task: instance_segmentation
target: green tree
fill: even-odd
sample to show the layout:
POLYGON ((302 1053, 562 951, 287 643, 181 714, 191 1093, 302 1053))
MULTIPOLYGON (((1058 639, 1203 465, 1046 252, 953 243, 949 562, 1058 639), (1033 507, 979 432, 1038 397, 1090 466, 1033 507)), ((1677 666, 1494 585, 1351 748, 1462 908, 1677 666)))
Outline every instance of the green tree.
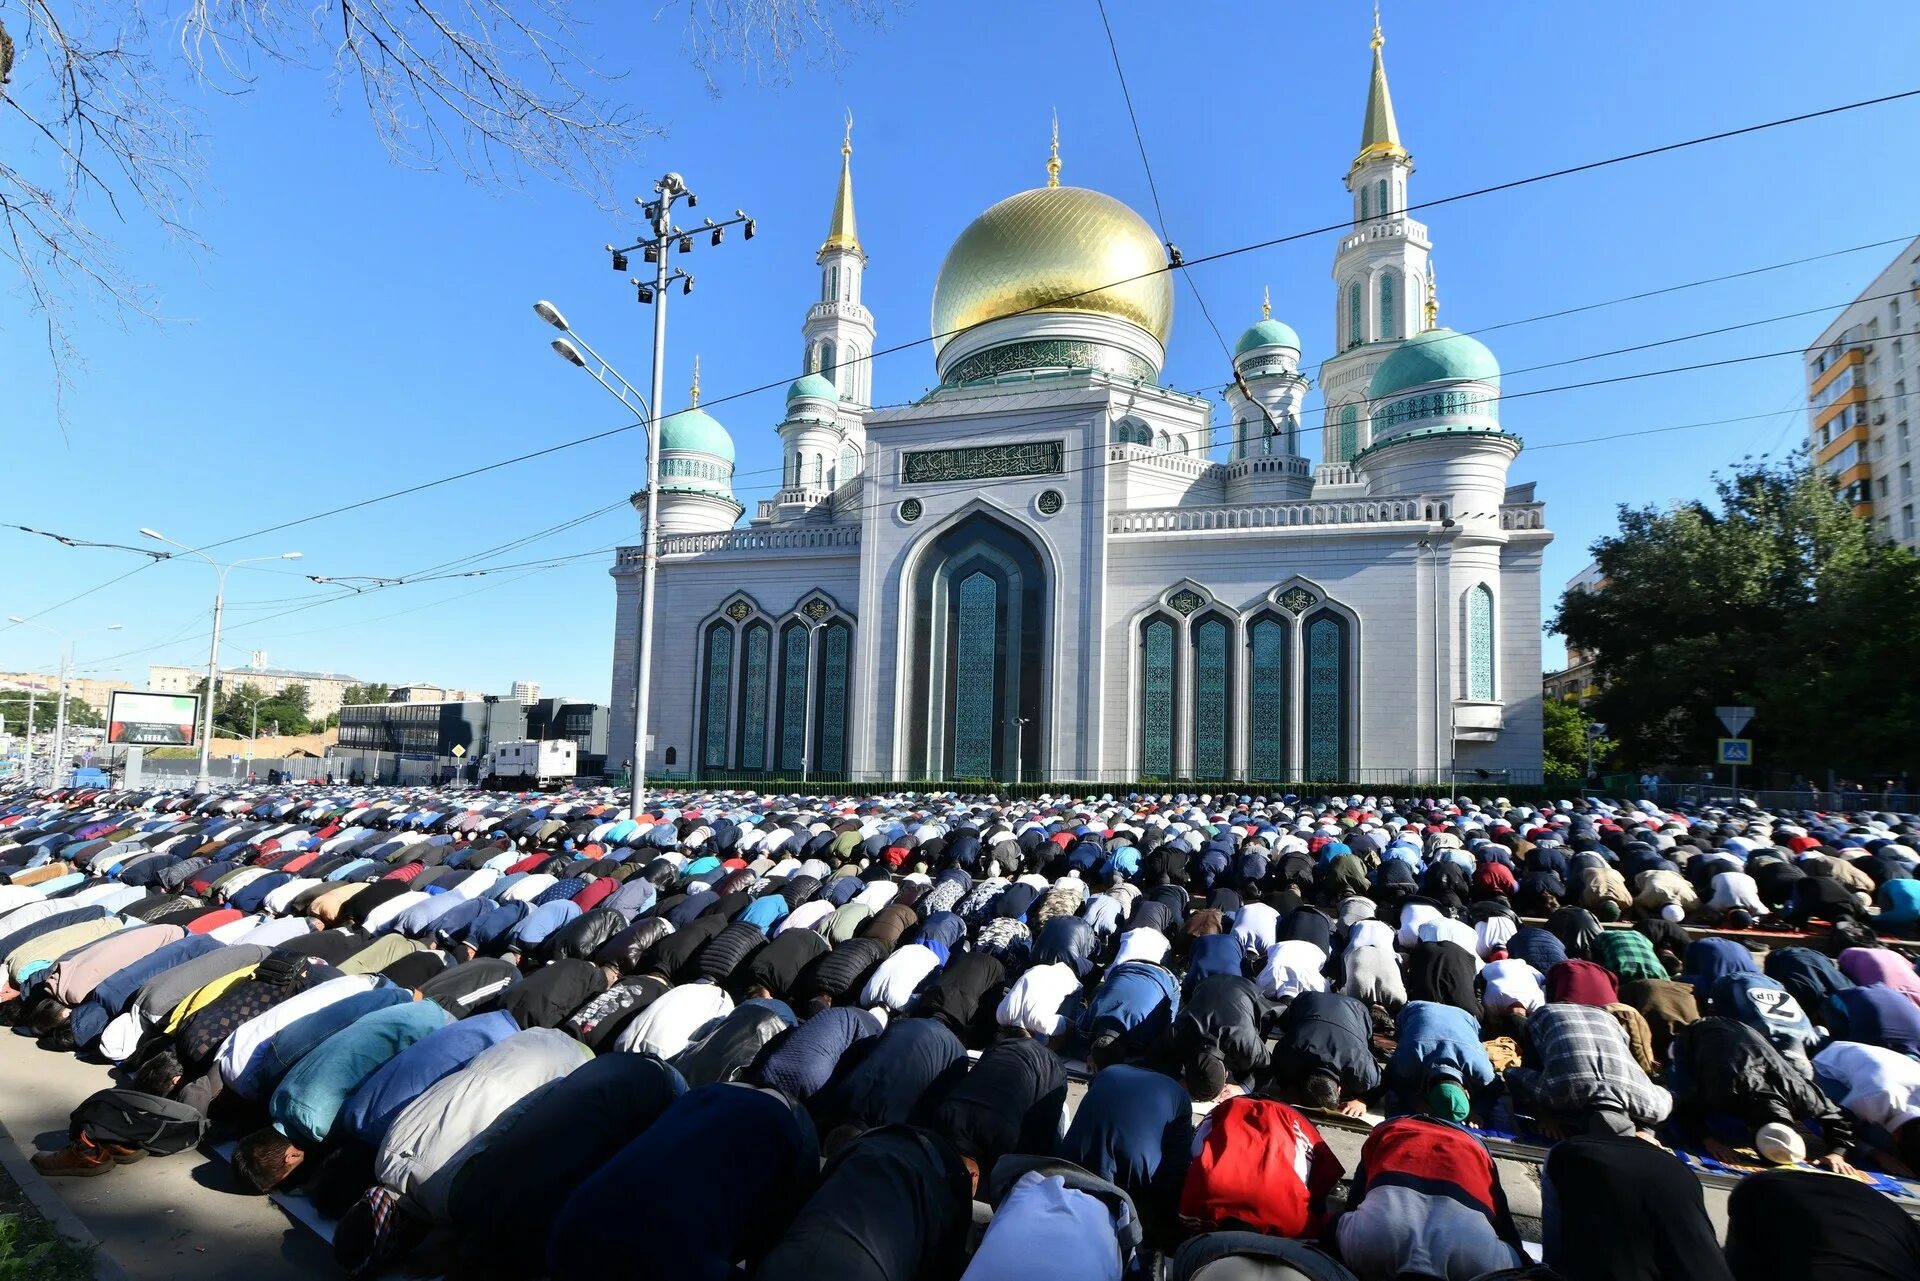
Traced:
MULTIPOLYGON (((1594 723, 1575 699, 1546 699, 1543 704, 1543 759, 1546 781, 1550 784, 1576 787, 1582 784, 1586 774, 1589 727, 1594 723)), ((1604 763, 1613 745, 1608 739, 1594 738, 1593 759, 1597 769, 1604 763)))
POLYGON ((1591 547, 1605 584, 1598 591, 1568 591, 1549 627, 1595 655, 1600 692, 1587 707, 1619 739, 1626 766, 1692 766, 1712 760, 1721 729, 1712 709, 1723 704, 1752 704, 1756 763, 1763 768, 1818 775, 1830 767, 1850 777, 1912 769, 1917 759, 1910 728, 1920 707, 1905 642, 1920 626, 1920 560, 1877 537, 1839 497, 1829 479, 1803 459, 1781 464, 1745 464, 1716 479, 1716 498, 1661 509, 1621 507, 1619 531, 1591 547))
POLYGON ((384 683, 349 684, 343 692, 342 705, 383 703, 387 702, 391 693, 391 687, 384 683))
POLYGON ((263 726, 272 724, 281 735, 305 734, 310 730, 309 697, 307 686, 294 683, 260 705, 260 719, 263 726))

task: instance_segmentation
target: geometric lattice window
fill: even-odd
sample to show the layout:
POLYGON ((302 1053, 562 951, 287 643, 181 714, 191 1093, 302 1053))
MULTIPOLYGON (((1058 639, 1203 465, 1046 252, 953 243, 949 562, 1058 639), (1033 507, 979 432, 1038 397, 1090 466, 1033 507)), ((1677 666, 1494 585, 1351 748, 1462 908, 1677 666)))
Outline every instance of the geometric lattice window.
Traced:
POLYGON ((1155 617, 1146 623, 1142 631, 1142 674, 1141 707, 1142 736, 1140 773, 1145 777, 1166 778, 1173 774, 1172 740, 1174 717, 1174 627, 1170 619, 1155 617))
POLYGON ((1332 444, 1330 463, 1350 463, 1358 452, 1358 412, 1356 404, 1350 404, 1341 407, 1336 437, 1332 444))
POLYGON ((1383 178, 1378 180, 1376 184, 1376 204, 1378 214, 1383 217, 1390 212, 1389 208, 1388 187, 1387 181, 1383 178))
POLYGON ((1371 189, 1363 183, 1360 192, 1360 220, 1364 222, 1370 219, 1372 212, 1370 202, 1371 189))
POLYGON ((1321 781, 1344 781, 1346 771, 1347 667, 1347 627, 1345 621, 1332 613, 1320 613, 1305 628, 1305 719, 1306 771, 1309 778, 1321 781))
POLYGON ((705 696, 703 748, 700 764, 705 768, 722 769, 728 768, 728 711, 732 680, 734 631, 729 626, 716 623, 708 631, 703 686, 705 696))
POLYGON ((1361 284, 1357 281, 1349 284, 1348 295, 1348 347, 1356 346, 1366 341, 1364 326, 1364 297, 1361 284))
POLYGON ((991 575, 978 570, 960 582, 957 593, 952 774, 960 778, 984 778, 992 776, 996 728, 995 667, 999 633, 999 586, 991 575))
POLYGON ((1467 698, 1479 701, 1492 701, 1495 696, 1493 650, 1493 596, 1489 587, 1483 584, 1470 589, 1467 599, 1468 682, 1467 698))
POLYGON ((834 622, 823 630, 818 717, 816 767, 819 774, 828 776, 840 774, 846 769, 846 727, 850 678, 851 630, 845 623, 834 622))
POLYGON ((1251 743, 1251 774, 1257 780, 1280 780, 1287 776, 1288 725, 1287 706, 1288 665, 1287 661, 1288 627, 1269 615, 1256 620, 1249 629, 1249 681, 1248 724, 1251 743))
POLYGON ((1230 725, 1228 690, 1228 627, 1220 618, 1207 618, 1192 629, 1193 664, 1193 699, 1192 728, 1194 747, 1193 776, 1202 779, 1224 779, 1227 775, 1227 747, 1230 725))
POLYGON ((780 740, 778 767, 783 771, 799 772, 804 766, 809 637, 807 627, 799 623, 790 623, 783 629, 781 644, 782 649, 779 730, 780 740))
POLYGON ((1390 271, 1381 276, 1379 286, 1379 337, 1385 341, 1395 338, 1396 275, 1390 271))
POLYGON ((768 689, 772 632, 765 623, 755 622, 742 632, 742 688, 739 702, 738 767, 745 770, 759 770, 765 768, 769 710, 768 689))

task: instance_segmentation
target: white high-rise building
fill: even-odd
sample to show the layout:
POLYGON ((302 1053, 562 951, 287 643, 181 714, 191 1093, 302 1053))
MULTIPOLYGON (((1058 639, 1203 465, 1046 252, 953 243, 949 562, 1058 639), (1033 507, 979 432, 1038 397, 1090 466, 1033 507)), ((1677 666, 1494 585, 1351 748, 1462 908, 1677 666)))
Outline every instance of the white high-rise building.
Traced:
POLYGON ((524 705, 529 705, 537 701, 540 696, 540 683, 532 681, 519 680, 512 683, 510 698, 524 705))

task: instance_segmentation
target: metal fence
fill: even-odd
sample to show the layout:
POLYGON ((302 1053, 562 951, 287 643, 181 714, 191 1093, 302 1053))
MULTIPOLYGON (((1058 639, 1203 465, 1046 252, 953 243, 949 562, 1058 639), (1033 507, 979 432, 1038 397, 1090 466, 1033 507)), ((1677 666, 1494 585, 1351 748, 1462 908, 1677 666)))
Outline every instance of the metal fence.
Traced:
POLYGON ((1813 788, 1769 789, 1733 788, 1717 783, 1663 783, 1650 789, 1637 786, 1619 789, 1609 794, 1619 797, 1650 800, 1660 805, 1729 806, 1748 802, 1768 811, 1884 811, 1908 814, 1920 809, 1920 793, 1901 791, 1834 790, 1813 788))

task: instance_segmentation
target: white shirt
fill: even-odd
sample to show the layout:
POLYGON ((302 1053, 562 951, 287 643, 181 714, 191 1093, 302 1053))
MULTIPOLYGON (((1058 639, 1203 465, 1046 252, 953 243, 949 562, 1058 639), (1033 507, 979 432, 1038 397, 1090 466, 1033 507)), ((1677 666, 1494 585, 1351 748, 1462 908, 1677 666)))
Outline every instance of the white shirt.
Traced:
POLYGON ((1268 995, 1277 998, 1291 997, 1306 991, 1326 991, 1327 983, 1322 971, 1327 958, 1317 945, 1307 940, 1285 940, 1275 944, 1267 953, 1266 962, 1257 979, 1258 987, 1268 995))
POLYGON ((1348 934, 1347 950, 1365 946, 1393 947, 1395 940, 1393 928, 1381 920, 1363 920, 1354 924, 1348 934))
POLYGON ((1480 963, 1478 934, 1475 929, 1463 922, 1449 917, 1422 923, 1417 935, 1420 942, 1447 942, 1455 944, 1475 958, 1477 969, 1480 963))
POLYGON ((1841 1105, 1856 1116, 1891 1131, 1908 1122, 1920 1119, 1920 1063, 1898 1052, 1880 1047, 1845 1041, 1834 1041, 1812 1058, 1817 1077, 1833 1081, 1842 1087, 1841 1105))
POLYGON ((1062 961, 1030 968, 1021 974, 1004 995, 996 1013, 996 1020, 1000 1026, 1023 1029, 1035 1036, 1050 1037, 1066 1030, 1077 1006, 1082 984, 1071 966, 1062 961))
POLYGON ((1142 927, 1123 932, 1113 964, 1136 960, 1162 964, 1170 948, 1170 942, 1163 933, 1150 927, 1142 927))
POLYGON ((802 904, 783 918, 773 931, 776 936, 790 929, 814 929, 837 910, 831 902, 821 899, 815 899, 802 904))
POLYGON ((208 931, 208 936, 221 943, 228 944, 236 942, 245 935, 251 932, 265 922, 267 918, 256 914, 244 916, 208 931))
POLYGON ((861 1004, 869 1006, 877 1005, 898 1013, 905 1010, 922 982, 941 965, 939 957, 931 948, 916 943, 900 947, 890 954, 873 973, 861 995, 861 1004))
POLYGON ((898 893, 900 887, 892 881, 877 881, 870 884, 850 901, 868 906, 876 913, 891 903, 898 893))
MULTIPOLYGON (((312 932, 316 923, 305 917, 292 917, 264 920, 251 917, 246 919, 253 926, 232 941, 237 943, 256 944, 272 947, 312 932)), ((213 934, 217 937, 220 931, 216 930, 213 934)))
POLYGON ((305 877, 297 877, 271 890, 265 897, 262 904, 263 909, 269 913, 277 916, 284 915, 289 911, 293 902, 301 894, 321 884, 319 878, 305 877))
POLYGON ((394 923, 406 910, 433 897, 424 890, 410 890, 397 895, 372 910, 362 922, 362 927, 368 934, 378 934, 392 928, 394 923))
POLYGON ((1269 904, 1254 902, 1244 904, 1235 915, 1232 933, 1246 952, 1265 953, 1276 942, 1279 919, 1279 912, 1269 904))
POLYGON ((531 904, 533 899, 557 882, 558 878, 550 874, 534 873, 525 876, 511 886, 500 897, 501 902, 523 902, 531 904))
POLYGON ((1420 941, 1420 927, 1429 922, 1441 919, 1442 915, 1439 909, 1431 904, 1419 903, 1408 903, 1403 906, 1396 940, 1401 948, 1409 950, 1420 941))
POLYGON ((1504 949, 1518 931, 1518 921, 1504 915, 1490 917, 1476 924, 1474 928, 1474 935, 1477 945, 1474 950, 1483 961, 1495 950, 1504 949))
POLYGON ((216 1055, 215 1064, 223 1081, 243 1098, 259 1098, 263 1083, 258 1079, 265 1066, 265 1049, 271 1038, 300 1018, 323 1009, 337 1001, 371 990, 384 981, 379 975, 352 975, 330 980, 313 986, 279 1003, 258 1016, 239 1025, 224 1041, 216 1055))
POLYGON ((1758 894, 1757 883, 1751 875, 1738 872, 1724 872, 1714 875, 1711 882, 1713 891, 1707 907, 1714 912, 1723 913, 1736 909, 1743 909, 1757 916, 1767 915, 1769 909, 1758 894))
POLYGON ((652 1054, 669 1060, 733 1011, 734 1003, 724 989, 712 984, 697 983, 672 988, 649 1005, 623 1030, 616 1043, 616 1050, 652 1054))
POLYGON ((1525 961, 1515 958, 1491 963, 1484 967, 1485 989, 1484 1004, 1489 1011, 1505 1009, 1514 1004, 1522 1005, 1529 1014, 1546 1003, 1543 987, 1544 976, 1525 961))
POLYGON ((41 901, 44 897, 36 886, 0 885, 0 931, 10 928, 4 917, 18 908, 41 901))

